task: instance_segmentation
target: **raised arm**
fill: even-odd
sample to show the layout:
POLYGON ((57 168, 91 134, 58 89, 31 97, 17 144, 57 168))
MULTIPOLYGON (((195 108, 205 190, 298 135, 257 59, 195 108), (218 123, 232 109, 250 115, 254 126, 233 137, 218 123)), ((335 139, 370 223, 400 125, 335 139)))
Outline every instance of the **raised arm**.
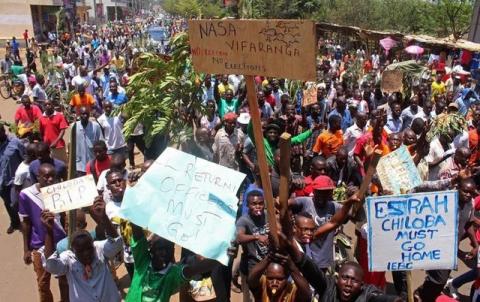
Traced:
POLYGON ((287 261, 287 265, 291 273, 291 276, 297 287, 297 293, 296 291, 295 301, 300 302, 308 302, 312 300, 312 292, 310 288, 310 284, 302 274, 298 268, 293 262, 290 257, 289 257, 287 261))
POLYGON ((316 239, 334 230, 342 224, 344 223, 353 204, 360 201, 357 197, 356 195, 353 195, 345 202, 340 210, 334 214, 330 221, 324 224, 317 229, 314 234, 314 239, 316 239))
POLYGON ((261 299, 261 291, 262 293, 260 286, 261 286, 260 279, 264 272, 267 268, 270 263, 270 257, 266 257, 252 267, 248 276, 247 282, 250 289, 254 295, 256 300, 261 299))

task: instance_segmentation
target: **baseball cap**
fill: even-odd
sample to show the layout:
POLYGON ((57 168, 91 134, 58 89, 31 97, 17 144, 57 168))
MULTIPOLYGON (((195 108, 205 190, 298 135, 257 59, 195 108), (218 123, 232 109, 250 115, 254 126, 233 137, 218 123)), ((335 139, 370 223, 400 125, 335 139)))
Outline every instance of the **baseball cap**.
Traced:
POLYGON ((331 190, 335 189, 335 185, 333 181, 330 177, 323 175, 319 175, 321 176, 317 176, 312 183, 312 186, 313 190, 331 190))

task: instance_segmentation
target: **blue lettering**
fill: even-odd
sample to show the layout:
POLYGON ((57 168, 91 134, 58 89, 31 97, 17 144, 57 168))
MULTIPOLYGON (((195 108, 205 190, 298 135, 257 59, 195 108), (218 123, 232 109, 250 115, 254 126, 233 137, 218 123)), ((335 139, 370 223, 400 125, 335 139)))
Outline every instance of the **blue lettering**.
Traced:
POLYGON ((409 214, 411 214, 414 209, 416 214, 420 214, 422 212, 419 209, 420 205, 421 207, 421 202, 420 200, 411 198, 408 201, 409 214))
POLYGON ((424 210, 428 208, 428 209, 432 214, 434 210, 433 207, 430 202, 429 198, 426 195, 423 200, 423 202, 420 209, 420 213, 423 213, 424 210))
POLYGON ((392 229, 388 229, 388 226, 387 228, 386 223, 387 223, 391 220, 389 219, 385 219, 382 223, 382 230, 385 231, 389 231, 392 229))
POLYGON ((446 222, 441 215, 438 215, 435 222, 435 227, 437 227, 440 223, 444 225, 445 226, 446 226, 446 222))
POLYGON ((400 216, 405 215, 405 211, 404 210, 405 206, 404 202, 400 201, 390 201, 388 204, 389 215, 392 216, 400 216))
POLYGON ((378 202, 376 203, 375 204, 375 217, 378 218, 386 218, 387 216, 385 212, 386 212, 384 208, 387 203, 388 202, 378 202))
POLYGON ((437 195, 435 195, 435 213, 439 213, 439 211, 443 211, 444 213, 448 213, 448 197, 445 193, 445 195, 443 195, 443 200, 439 200, 439 196, 437 195), (443 207, 443 209, 440 209, 440 207, 443 207))

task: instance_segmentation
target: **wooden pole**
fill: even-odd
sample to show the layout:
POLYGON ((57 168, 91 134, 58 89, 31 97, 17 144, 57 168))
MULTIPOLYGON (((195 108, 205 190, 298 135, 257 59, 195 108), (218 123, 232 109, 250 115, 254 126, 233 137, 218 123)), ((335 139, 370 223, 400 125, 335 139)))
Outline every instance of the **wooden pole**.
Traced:
POLYGON ((267 216, 271 237, 273 241, 273 245, 276 249, 279 245, 277 230, 277 223, 270 177, 268 164, 267 164, 261 124, 259 108, 257 100, 255 84, 253 76, 246 76, 247 97, 253 129, 257 157, 260 173, 267 209, 267 216))
MULTIPOLYGON (((76 170, 76 121, 74 121, 71 127, 70 136, 69 150, 68 165, 68 180, 75 178, 76 170)), ((72 234, 76 231, 76 210, 70 210, 68 213, 68 245, 70 248, 71 242, 72 234)))
MULTIPOLYGON (((371 159, 366 173, 363 179, 359 189, 357 193, 357 197, 361 200, 365 198, 364 197, 367 191, 376 170, 376 167, 379 161, 382 156, 382 151, 377 149, 373 152, 372 159, 371 159)), ((363 201, 358 203, 354 205, 352 213, 355 215, 358 211, 363 205, 363 201)))
POLYGON ((412 279, 412 272, 410 271, 406 271, 406 276, 407 288, 408 298, 408 302, 414 302, 413 286, 412 279))
POLYGON ((282 227, 282 230, 287 237, 287 238, 291 238, 293 235, 291 231, 291 220, 288 211, 289 188, 290 172, 290 167, 291 159, 290 161, 291 150, 290 145, 291 135, 285 131, 281 136, 279 141, 280 155, 280 186, 279 190, 280 212, 280 223, 282 227))

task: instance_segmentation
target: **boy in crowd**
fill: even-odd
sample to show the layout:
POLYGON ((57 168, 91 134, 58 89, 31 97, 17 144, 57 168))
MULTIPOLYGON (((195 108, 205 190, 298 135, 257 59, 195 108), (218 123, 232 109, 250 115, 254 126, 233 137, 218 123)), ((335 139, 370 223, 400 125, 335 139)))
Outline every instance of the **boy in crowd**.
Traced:
POLYGON ((112 258, 122 250, 122 240, 117 234, 115 229, 105 213, 105 203, 102 197, 98 196, 95 200, 90 212, 92 217, 96 223, 104 227, 107 239, 103 241, 94 241, 90 233, 84 230, 78 230, 72 235, 71 246, 71 250, 67 250, 60 254, 55 252, 53 236, 54 222, 54 214, 46 210, 41 212, 41 220, 46 230, 45 245, 45 256, 46 260, 45 269, 49 273, 62 276, 67 276, 69 285, 69 302, 92 302, 96 301, 109 302, 119 302, 121 299, 116 285, 111 274, 108 264, 108 260, 112 258))

